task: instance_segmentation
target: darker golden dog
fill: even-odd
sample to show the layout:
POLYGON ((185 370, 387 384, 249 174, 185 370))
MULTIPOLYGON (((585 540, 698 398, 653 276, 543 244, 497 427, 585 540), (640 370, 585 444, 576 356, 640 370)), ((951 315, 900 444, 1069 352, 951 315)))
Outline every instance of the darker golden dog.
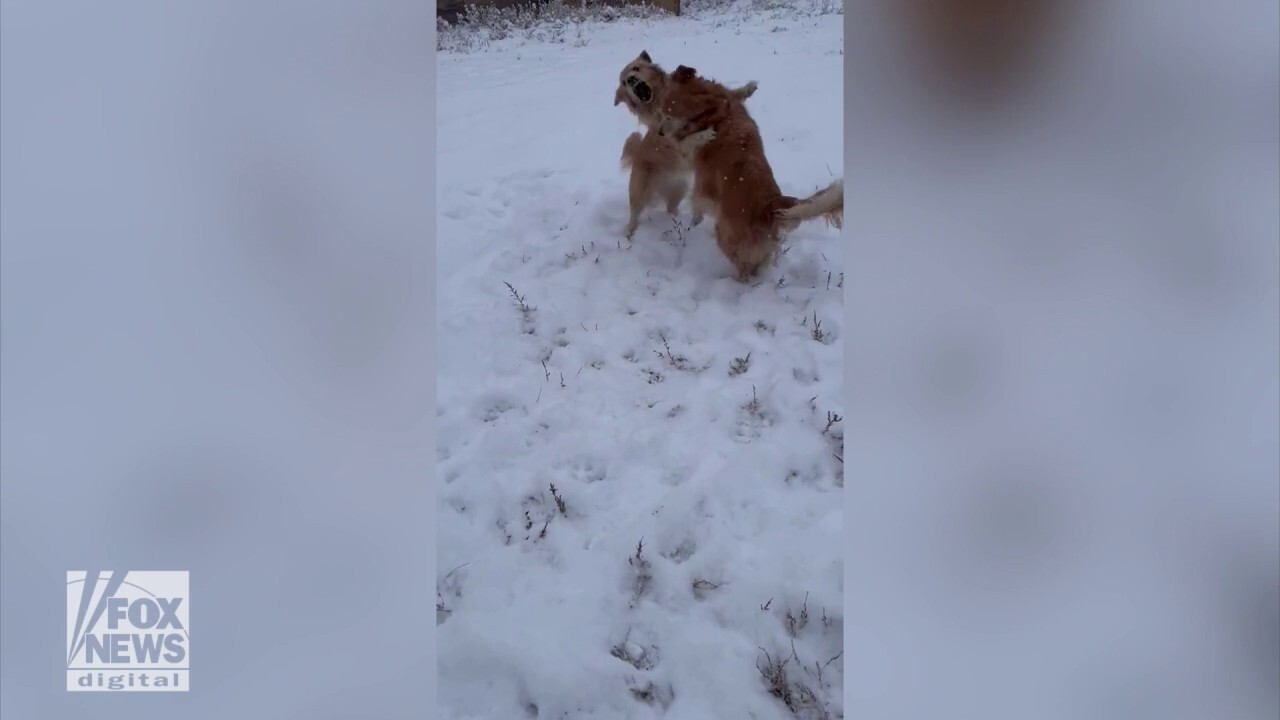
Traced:
POLYGON ((743 105, 723 86, 698 76, 695 69, 681 65, 666 78, 659 113, 658 133, 681 144, 691 154, 695 172, 692 202, 696 211, 714 212, 716 219, 717 245, 736 268, 739 281, 751 279, 770 260, 782 234, 803 221, 821 217, 840 228, 843 218, 843 184, 842 179, 803 199, 782 194, 767 159, 759 129, 743 105))

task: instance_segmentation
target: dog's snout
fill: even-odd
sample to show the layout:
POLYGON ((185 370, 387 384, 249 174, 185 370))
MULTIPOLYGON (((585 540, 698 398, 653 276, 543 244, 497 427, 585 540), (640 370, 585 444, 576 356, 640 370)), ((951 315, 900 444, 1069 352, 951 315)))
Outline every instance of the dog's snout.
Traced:
POLYGON ((648 84, 634 75, 628 75, 624 81, 624 85, 629 88, 634 97, 640 101, 647 103, 652 99, 652 93, 648 84))

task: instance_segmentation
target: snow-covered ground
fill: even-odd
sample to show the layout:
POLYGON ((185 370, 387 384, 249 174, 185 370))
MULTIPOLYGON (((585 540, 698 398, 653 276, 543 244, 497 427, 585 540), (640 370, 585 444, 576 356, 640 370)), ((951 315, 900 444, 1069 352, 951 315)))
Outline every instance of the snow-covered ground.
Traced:
MULTIPOLYGON (((537 718, 773 718, 842 716, 842 382, 843 254, 839 231, 812 221, 789 236, 786 252, 755 286, 741 286, 714 244, 709 223, 691 230, 654 207, 631 242, 624 239, 627 175, 618 167, 622 142, 639 125, 612 97, 622 65, 644 49, 669 70, 682 63, 729 85, 756 80, 761 88, 749 102, 783 192, 805 195, 842 174, 842 15, 817 6, 755 3, 685 16, 596 23, 523 34, 438 56, 438 658, 441 717, 451 720, 537 718)), ((677 221, 690 222, 687 202, 677 221)))

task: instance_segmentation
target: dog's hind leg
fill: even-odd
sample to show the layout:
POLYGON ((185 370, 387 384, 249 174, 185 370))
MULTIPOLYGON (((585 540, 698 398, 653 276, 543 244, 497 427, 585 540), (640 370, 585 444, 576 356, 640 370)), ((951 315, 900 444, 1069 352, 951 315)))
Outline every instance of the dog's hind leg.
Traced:
POLYGON ((667 212, 673 216, 678 214, 679 205, 687 194, 689 189, 688 182, 682 178, 669 179, 663 193, 666 203, 667 212))
POLYGON ((629 240, 633 237, 635 232, 638 227, 639 217, 639 213, 636 207, 632 205, 629 219, 624 229, 624 234, 629 240))
POLYGON ((704 173, 694 173, 694 187, 691 194, 692 220, 692 225, 697 226, 702 222, 706 213, 715 211, 716 207, 710 198, 714 197, 715 184, 712 178, 704 173))
POLYGON ((648 169, 642 166, 637 166, 632 169, 629 184, 629 204, 630 216, 624 230, 626 238, 632 238, 638 226, 640 215, 647 205, 650 199, 651 188, 650 187, 651 177, 648 169))
POLYGON ((692 225, 696 226, 702 223, 706 212, 712 209, 710 202, 703 196, 699 194, 696 187, 691 197, 692 217, 692 225))
POLYGON ((756 277, 772 258, 777 239, 770 233, 735 220, 726 221, 722 220, 717 222, 715 233, 717 245, 736 270, 736 280, 745 283, 756 277))

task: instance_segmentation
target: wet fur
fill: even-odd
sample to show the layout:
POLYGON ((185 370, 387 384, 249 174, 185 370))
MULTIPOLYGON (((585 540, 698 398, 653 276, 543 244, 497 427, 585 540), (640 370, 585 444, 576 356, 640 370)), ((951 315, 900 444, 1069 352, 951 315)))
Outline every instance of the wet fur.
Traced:
MULTIPOLYGON (((619 76, 614 105, 625 104, 627 108, 646 128, 646 133, 632 133, 624 143, 620 162, 624 169, 630 169, 629 194, 630 216, 624 232, 629 237, 635 233, 642 211, 659 200, 665 202, 668 213, 675 215, 681 202, 688 193, 692 171, 691 159, 672 142, 655 131, 660 120, 658 110, 669 79, 668 73, 652 61, 646 51, 625 66, 619 76), (650 88, 651 96, 647 101, 641 100, 628 84, 629 77, 643 82, 650 88)), ((758 85, 753 81, 735 90, 719 85, 725 92, 742 101, 752 96, 758 85)), ((692 220, 696 226, 702 219, 702 213, 695 207, 692 220)))
POLYGON ((840 228, 843 218, 843 186, 842 179, 804 199, 782 194, 766 156, 759 129, 742 102, 738 101, 719 84, 697 76, 695 69, 682 66, 668 76, 664 89, 658 133, 690 145, 695 172, 692 202, 695 208, 716 214, 716 243, 736 268, 738 280, 745 281, 755 276, 771 260, 782 234, 797 227, 801 221, 821 217, 840 228))

